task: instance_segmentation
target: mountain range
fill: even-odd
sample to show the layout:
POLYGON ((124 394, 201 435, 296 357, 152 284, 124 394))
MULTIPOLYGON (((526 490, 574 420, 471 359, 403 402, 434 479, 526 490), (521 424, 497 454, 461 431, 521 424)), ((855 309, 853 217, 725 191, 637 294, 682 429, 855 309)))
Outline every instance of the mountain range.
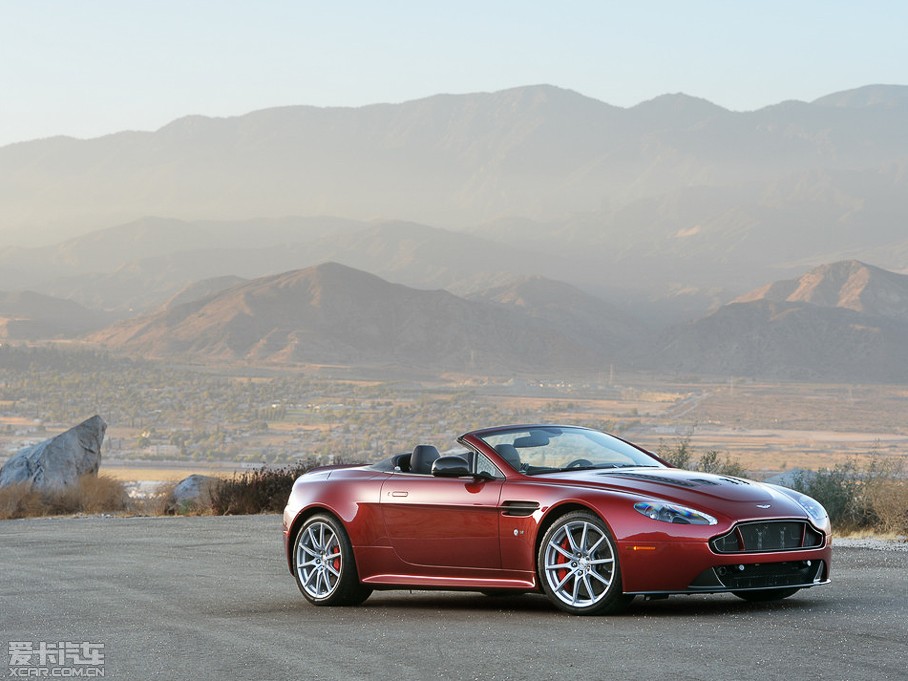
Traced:
POLYGON ((67 297, 89 307, 108 310, 141 312, 158 307, 184 288, 202 280, 224 277, 253 278, 334 261, 418 288, 447 288, 464 294, 531 275, 571 280, 596 291, 598 268, 593 264, 489 240, 484 237, 406 222, 358 222, 324 218, 223 222, 188 222, 170 219, 146 218, 128 224, 76 237, 54 246, 0 249, 0 287, 31 289, 51 296, 67 297))
POLYGON ((661 335, 658 364, 684 372, 766 377, 781 379, 868 382, 908 382, 908 277, 854 261, 842 261, 815 268, 798 279, 778 282, 761 287, 699 320, 675 328, 661 335))
POLYGON ((44 295, 30 291, 16 292, 0 292, 0 339, 17 340, 67 338, 71 338, 110 324, 116 319, 116 315, 88 309, 73 301, 44 295))
POLYGON ((798 279, 776 282, 759 288, 738 298, 735 302, 744 303, 763 300, 784 303, 807 303, 821 307, 852 310, 872 317, 887 318, 908 323, 908 287, 905 276, 891 272, 856 261, 844 261, 818 267, 798 279))
POLYGON ((451 371, 587 370, 610 362, 647 370, 821 380, 904 380, 908 262, 908 86, 873 85, 802 102, 790 101, 748 112, 734 112, 683 94, 667 95, 624 109, 553 86, 535 86, 356 108, 283 107, 220 120, 190 115, 154 132, 122 132, 91 140, 51 138, 0 147, 0 292, 0 339, 71 338, 82 334, 119 352, 205 361, 395 365, 405 362, 451 371))
POLYGON ((512 310, 462 298, 442 290, 429 291, 410 288, 337 263, 325 264, 249 281, 195 301, 169 306, 160 312, 124 321, 90 336, 89 340, 116 350, 151 358, 189 359, 194 361, 368 365, 390 365, 446 371, 492 371, 581 369, 592 365, 605 355, 609 339, 578 341, 550 325, 512 310))
MULTIPOLYGON (((751 112, 734 112, 683 94, 666 95, 623 109, 553 86, 531 86, 491 93, 440 95, 416 101, 351 108, 282 107, 230 118, 185 117, 154 132, 122 132, 91 140, 50 138, 0 147, 0 237, 7 243, 52 245, 77 235, 158 215, 192 224, 243 221, 272 227, 287 216, 332 215, 340 235, 349 236, 339 222, 413 222, 567 260, 581 260, 575 271, 596 269, 596 291, 614 290, 660 300, 682 293, 695 303, 676 302, 692 311, 728 300, 768 280, 796 274, 811 266, 853 257, 894 270, 908 270, 906 182, 908 177, 908 87, 876 84, 806 102, 788 101, 751 112)), ((225 237, 225 243, 184 241, 180 253, 198 250, 202 263, 237 241, 225 237)), ((3 271, 2 288, 22 288, 9 280, 29 278, 28 268, 14 263, 3 271)), ((340 259, 324 252, 316 259, 271 267, 268 273, 340 259)), ((279 243, 308 242, 317 232, 306 227, 279 243)), ((170 240, 162 238, 159 246, 132 260, 166 256, 170 240)), ((534 271, 590 289, 590 282, 566 279, 556 271, 534 271)), ((375 260, 347 264, 380 273, 375 260)), ((194 277, 267 273, 207 272, 194 277)), ((447 285, 439 282, 403 281, 415 285, 447 285)), ((266 237, 261 248, 278 245, 266 237)))
POLYGON ((468 301, 445 291, 416 290, 334 262, 240 283, 187 302, 173 304, 157 312, 121 322, 91 335, 88 340, 119 352, 145 357, 207 362, 235 362, 404 367, 438 371, 548 374, 567 371, 601 372, 608 365, 671 373, 801 380, 887 382, 908 380, 908 312, 908 277, 853 261, 845 261, 814 269, 797 280, 765 286, 699 320, 656 333, 617 308, 564 283, 533 277, 473 294, 468 301))

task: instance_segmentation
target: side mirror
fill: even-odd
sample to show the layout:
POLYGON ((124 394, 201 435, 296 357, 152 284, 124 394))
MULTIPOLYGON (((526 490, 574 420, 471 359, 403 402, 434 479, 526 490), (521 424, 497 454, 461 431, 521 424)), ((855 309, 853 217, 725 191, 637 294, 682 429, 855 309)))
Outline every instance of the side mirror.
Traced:
POLYGON ((469 464, 463 457, 454 455, 443 456, 435 460, 432 465, 431 472, 433 476, 440 477, 458 477, 471 476, 472 474, 469 469, 469 464))

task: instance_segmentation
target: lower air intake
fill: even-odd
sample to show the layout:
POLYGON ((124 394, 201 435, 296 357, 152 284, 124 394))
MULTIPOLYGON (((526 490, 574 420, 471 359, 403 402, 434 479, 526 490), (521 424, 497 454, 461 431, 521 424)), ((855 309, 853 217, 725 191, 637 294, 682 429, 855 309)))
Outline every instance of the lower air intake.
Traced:
POLYGON ((712 569, 722 586, 730 590, 801 586, 810 585, 822 579, 824 565, 823 561, 793 561, 790 562, 724 566, 712 569))

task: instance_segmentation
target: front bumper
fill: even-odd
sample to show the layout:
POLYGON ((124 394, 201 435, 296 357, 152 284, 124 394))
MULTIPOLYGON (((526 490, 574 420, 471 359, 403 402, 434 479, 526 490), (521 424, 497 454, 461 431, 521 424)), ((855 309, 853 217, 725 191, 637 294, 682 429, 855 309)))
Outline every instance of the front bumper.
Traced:
POLYGON ((712 593, 783 588, 805 588, 830 583, 831 545, 827 536, 822 545, 816 548, 756 553, 717 554, 706 541, 619 542, 619 548, 624 592, 630 594, 669 594, 712 593))

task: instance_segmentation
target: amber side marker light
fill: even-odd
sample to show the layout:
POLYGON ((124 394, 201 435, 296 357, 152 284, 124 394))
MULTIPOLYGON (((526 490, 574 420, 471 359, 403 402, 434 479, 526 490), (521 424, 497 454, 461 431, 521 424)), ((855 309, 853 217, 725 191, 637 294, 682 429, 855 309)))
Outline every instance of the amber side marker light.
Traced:
POLYGON ((653 551, 657 548, 655 546, 645 545, 635 545, 628 547, 633 551, 653 551))

